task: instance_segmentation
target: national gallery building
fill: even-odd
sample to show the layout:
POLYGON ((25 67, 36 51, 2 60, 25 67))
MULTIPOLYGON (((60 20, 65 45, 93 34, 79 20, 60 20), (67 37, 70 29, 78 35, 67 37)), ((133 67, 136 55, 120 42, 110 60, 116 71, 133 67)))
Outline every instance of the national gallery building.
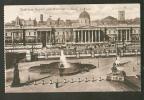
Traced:
MULTIPOLYGON (((108 25, 97 25, 90 20, 91 19, 89 13, 86 11, 84 11, 80 13, 77 23, 74 23, 70 26, 61 26, 59 25, 63 22, 59 20, 58 21, 54 23, 57 25, 52 25, 51 23, 51 26, 39 24, 35 25, 36 24, 36 20, 32 21, 30 20, 27 26, 23 24, 21 19, 17 17, 15 22, 15 26, 6 26, 5 24, 5 34, 4 32, 5 38, 5 42, 6 46, 9 45, 17 44, 22 45, 30 45, 28 44, 42 45, 42 47, 46 47, 48 45, 67 44, 93 44, 111 42, 116 42, 120 43, 124 42, 130 44, 128 43, 135 42, 140 42, 140 24, 130 25, 124 24, 112 25, 106 24, 108 25), (28 25, 29 23, 33 25, 29 26, 28 25)), ((113 22, 113 18, 109 17, 107 17, 106 21, 109 21, 110 24, 112 20, 113 22)), ((40 16, 40 21, 39 23, 45 22, 43 20, 43 15, 40 16)), ((124 16, 119 16, 122 17, 124 16)))

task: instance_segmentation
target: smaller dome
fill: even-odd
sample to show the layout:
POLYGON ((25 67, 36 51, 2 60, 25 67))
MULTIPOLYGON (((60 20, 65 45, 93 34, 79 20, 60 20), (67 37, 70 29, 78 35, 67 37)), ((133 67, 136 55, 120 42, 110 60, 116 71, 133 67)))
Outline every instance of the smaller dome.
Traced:
POLYGON ((84 11, 79 15, 79 18, 86 18, 90 19, 90 16, 88 12, 84 11))

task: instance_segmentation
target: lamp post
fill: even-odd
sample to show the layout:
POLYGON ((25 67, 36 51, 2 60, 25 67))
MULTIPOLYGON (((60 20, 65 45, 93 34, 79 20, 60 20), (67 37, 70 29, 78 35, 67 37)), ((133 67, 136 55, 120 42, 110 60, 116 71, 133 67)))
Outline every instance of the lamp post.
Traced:
POLYGON ((20 82, 19 71, 18 67, 19 59, 16 57, 20 55, 16 54, 16 56, 14 66, 14 70, 13 75, 14 73, 13 80, 11 85, 12 87, 16 87, 20 86, 20 82))
POLYGON ((100 44, 98 44, 98 69, 99 67, 99 62, 100 50, 100 44))
POLYGON ((136 48, 135 52, 136 54, 137 64, 138 66, 138 50, 136 48))
POLYGON ((31 61, 34 61, 35 59, 34 52, 34 48, 33 43, 32 41, 32 45, 30 53, 31 55, 31 61))
POLYGON ((116 57, 118 54, 118 50, 117 39, 117 35, 115 33, 115 43, 116 53, 116 57))
POLYGON ((23 35, 23 46, 26 46, 25 35, 25 30, 23 24, 20 24, 20 28, 22 29, 23 35))

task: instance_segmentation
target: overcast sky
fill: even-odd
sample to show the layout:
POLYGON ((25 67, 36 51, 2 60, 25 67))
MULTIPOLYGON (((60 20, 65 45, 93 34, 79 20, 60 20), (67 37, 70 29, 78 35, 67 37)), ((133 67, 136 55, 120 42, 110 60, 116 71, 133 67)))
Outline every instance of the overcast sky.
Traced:
POLYGON ((43 14, 44 16, 44 20, 48 20, 46 19, 49 18, 50 15, 52 19, 56 19, 60 18, 64 20, 69 19, 78 19, 80 13, 85 9, 90 14, 91 20, 94 20, 101 19, 107 16, 112 16, 116 18, 118 18, 118 10, 125 10, 126 16, 125 14, 126 19, 132 19, 130 18, 140 17, 140 5, 138 4, 79 4, 75 5, 26 5, 6 6, 4 8, 4 21, 6 22, 10 22, 16 18, 18 15, 21 18, 26 19, 26 20, 30 18, 32 19, 36 18, 38 21, 40 18, 40 14, 43 14))

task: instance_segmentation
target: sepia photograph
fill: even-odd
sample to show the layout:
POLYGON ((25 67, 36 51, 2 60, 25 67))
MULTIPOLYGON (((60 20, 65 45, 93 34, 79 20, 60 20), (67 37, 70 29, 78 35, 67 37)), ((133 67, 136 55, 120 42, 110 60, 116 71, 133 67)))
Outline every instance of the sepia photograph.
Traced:
POLYGON ((130 91, 137 92, 141 91, 141 49, 140 4, 131 4, 74 4, 52 5, 4 5, 4 41, 5 63, 5 93, 19 93, 54 92, 132 92, 130 91))

